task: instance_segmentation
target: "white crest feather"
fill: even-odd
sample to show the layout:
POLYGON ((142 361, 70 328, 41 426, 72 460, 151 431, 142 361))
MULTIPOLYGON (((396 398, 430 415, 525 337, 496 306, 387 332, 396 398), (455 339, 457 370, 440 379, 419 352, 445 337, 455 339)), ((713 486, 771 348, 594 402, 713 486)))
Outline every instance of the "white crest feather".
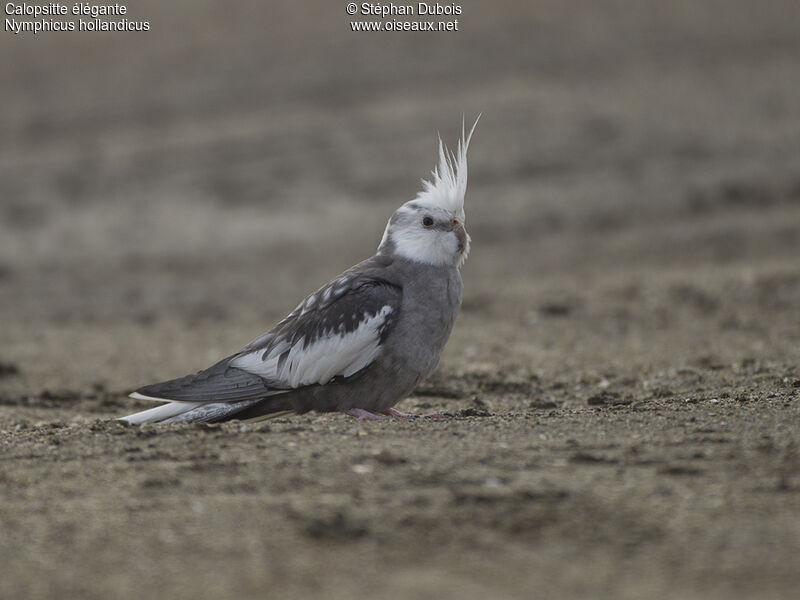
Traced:
POLYGON ((432 172, 431 180, 422 180, 423 190, 418 193, 415 201, 428 205, 436 206, 464 217, 464 201, 467 185, 468 174, 467 161, 467 152, 471 138, 479 120, 479 114, 468 135, 465 135, 465 125, 462 117, 462 135, 455 152, 450 151, 439 136, 439 162, 432 172))

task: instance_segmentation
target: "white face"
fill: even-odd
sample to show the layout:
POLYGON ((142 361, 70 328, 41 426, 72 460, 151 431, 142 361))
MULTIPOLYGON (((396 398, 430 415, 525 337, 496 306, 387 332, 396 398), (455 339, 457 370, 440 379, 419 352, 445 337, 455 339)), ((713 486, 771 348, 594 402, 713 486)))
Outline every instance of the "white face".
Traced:
POLYGON ((417 201, 412 201, 404 205, 394 213, 388 224, 378 251, 388 251, 413 261, 440 266, 450 265, 460 267, 467 257, 471 240, 465 229, 463 209, 459 214, 439 207, 429 206, 417 201))

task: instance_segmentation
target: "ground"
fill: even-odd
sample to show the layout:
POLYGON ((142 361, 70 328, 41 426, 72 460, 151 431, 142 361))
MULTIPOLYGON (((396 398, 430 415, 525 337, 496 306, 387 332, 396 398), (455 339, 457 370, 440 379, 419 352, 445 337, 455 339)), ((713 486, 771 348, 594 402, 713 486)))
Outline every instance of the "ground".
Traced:
POLYGON ((209 2, 137 3, 128 16, 153 22, 150 34, 0 35, 3 110, 0 126, 0 598, 268 597, 289 598, 791 598, 800 585, 800 51, 797 3, 788 2, 612 2, 464 3, 459 33, 352 34, 343 3, 291 3, 252 11, 209 2), (467 221, 474 247, 464 270, 464 307, 437 372, 398 408, 449 415, 439 420, 361 422, 342 415, 304 415, 257 424, 126 426, 111 419, 147 406, 125 396, 138 386, 198 370, 242 346, 290 311, 301 298, 374 250, 389 214, 414 194, 435 160, 436 130, 448 141, 480 110, 484 113, 471 147, 467 221))

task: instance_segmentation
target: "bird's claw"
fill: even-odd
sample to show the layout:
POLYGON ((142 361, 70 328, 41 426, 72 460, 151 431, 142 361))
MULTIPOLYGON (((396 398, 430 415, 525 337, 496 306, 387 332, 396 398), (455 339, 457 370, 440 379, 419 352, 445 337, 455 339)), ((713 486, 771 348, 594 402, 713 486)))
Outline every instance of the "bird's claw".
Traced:
POLYGON ((437 413, 419 415, 404 413, 392 408, 382 411, 379 415, 360 408, 351 408, 345 413, 361 420, 366 420, 373 421, 384 420, 388 418, 410 419, 425 418, 444 418, 444 415, 437 413))
POLYGON ((355 408, 351 408, 346 411, 347 415, 355 417, 360 420, 367 420, 371 421, 384 420, 388 418, 387 416, 372 413, 363 409, 355 408))
POLYGON ((382 414, 392 418, 410 419, 414 419, 419 417, 419 415, 410 414, 401 412, 393 408, 389 408, 381 413, 382 414))

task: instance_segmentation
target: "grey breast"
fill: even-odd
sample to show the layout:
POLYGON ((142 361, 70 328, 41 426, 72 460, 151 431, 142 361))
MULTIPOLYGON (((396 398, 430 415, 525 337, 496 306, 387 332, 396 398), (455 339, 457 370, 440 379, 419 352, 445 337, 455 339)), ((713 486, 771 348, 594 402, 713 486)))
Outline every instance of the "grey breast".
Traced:
POLYGON ((398 259, 392 266, 403 283, 403 300, 400 319, 391 335, 390 346, 398 361, 418 378, 425 378, 437 365, 442 351, 449 337, 460 309, 462 284, 457 268, 426 265, 398 259))

